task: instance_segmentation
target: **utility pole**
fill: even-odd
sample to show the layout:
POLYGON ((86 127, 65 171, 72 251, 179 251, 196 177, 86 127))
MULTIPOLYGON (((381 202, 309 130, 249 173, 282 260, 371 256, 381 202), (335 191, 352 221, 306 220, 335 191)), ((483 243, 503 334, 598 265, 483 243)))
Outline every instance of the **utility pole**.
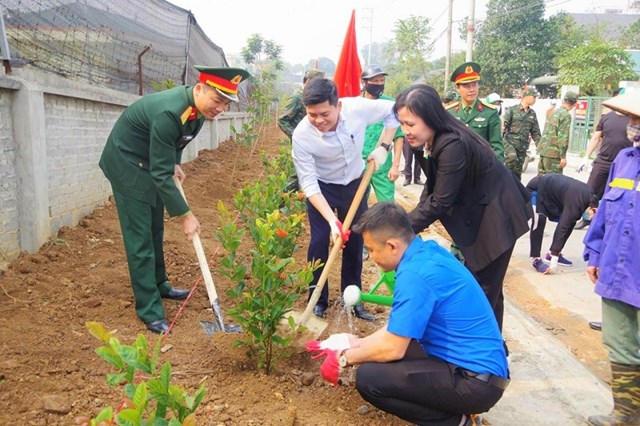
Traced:
POLYGON ((365 8, 362 10, 370 12, 368 16, 363 16, 363 21, 368 21, 369 25, 364 27, 369 29, 369 37, 368 52, 366 64, 370 66, 371 60, 372 37, 373 33, 373 8, 365 8))
POLYGON ((472 57, 473 49, 474 27, 475 4, 475 0, 469 0, 469 14, 467 20, 467 42, 466 61, 468 62, 473 60, 472 57))
POLYGON ((452 33, 452 26, 453 22, 452 17, 452 12, 453 0, 449 0, 448 5, 448 18, 446 51, 445 62, 444 88, 444 90, 448 89, 450 71, 451 65, 451 55, 452 33))

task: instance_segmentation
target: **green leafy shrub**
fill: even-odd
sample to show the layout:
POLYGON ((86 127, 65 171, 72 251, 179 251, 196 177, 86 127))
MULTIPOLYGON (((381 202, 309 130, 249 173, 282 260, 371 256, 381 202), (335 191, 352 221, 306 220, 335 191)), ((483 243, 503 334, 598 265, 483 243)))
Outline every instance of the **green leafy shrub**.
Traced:
MULTIPOLYGON (((244 336, 235 342, 236 346, 244 346, 258 369, 262 369, 269 375, 277 361, 291 355, 290 346, 297 325, 290 319, 288 323, 291 333, 277 333, 285 313, 291 310, 295 303, 305 292, 313 277, 315 266, 308 263, 302 266, 298 265, 293 256, 296 246, 296 239, 300 235, 305 215, 305 198, 303 194, 283 192, 287 177, 285 171, 268 175, 259 181, 240 190, 234 200, 235 206, 239 212, 242 224, 237 223, 224 203, 220 202, 218 206, 222 225, 215 234, 227 254, 222 260, 221 274, 231 279, 236 285, 227 294, 236 301, 236 306, 228 312, 245 330, 244 336), (250 253, 243 257, 239 251, 247 232, 252 241, 250 253)), ((288 155, 282 151, 280 157, 269 160, 263 158, 266 170, 286 171, 282 157, 288 155)))
POLYGON ((96 349, 96 353, 116 368, 116 373, 107 375, 107 383, 112 387, 124 384, 124 396, 122 404, 115 410, 110 406, 102 410, 95 419, 91 419, 87 424, 92 426, 116 424, 126 426, 196 426, 195 411, 199 406, 206 392, 203 384, 191 397, 183 388, 171 384, 171 365, 167 362, 159 367, 158 361, 161 338, 160 336, 152 352, 150 352, 145 336, 141 333, 132 345, 123 345, 98 322, 87 322, 86 324, 91 334, 105 345, 96 349))

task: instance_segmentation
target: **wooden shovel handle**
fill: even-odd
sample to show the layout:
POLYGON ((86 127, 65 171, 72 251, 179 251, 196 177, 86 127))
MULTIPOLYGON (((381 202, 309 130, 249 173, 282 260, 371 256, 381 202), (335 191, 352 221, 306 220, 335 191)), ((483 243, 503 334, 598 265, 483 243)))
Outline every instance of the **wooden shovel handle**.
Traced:
MULTIPOLYGON (((320 297, 323 288, 327 280, 330 269, 341 250, 343 240, 339 237, 337 242, 334 245, 324 266, 324 268, 313 292, 309 300, 307 307, 300 317, 298 325, 304 325, 308 320, 312 312, 320 297)), ((354 217, 363 198, 375 169, 375 164, 369 164, 363 176, 343 223, 343 231, 345 232, 349 229, 354 217)))
MULTIPOLYGON (((206 288, 210 302, 213 307, 214 301, 218 299, 217 293, 215 287, 205 254, 198 233, 196 233, 193 237, 192 241, 206 288)), ((174 176, 174 180, 177 187, 186 202, 186 197, 181 184, 178 178, 174 176)))

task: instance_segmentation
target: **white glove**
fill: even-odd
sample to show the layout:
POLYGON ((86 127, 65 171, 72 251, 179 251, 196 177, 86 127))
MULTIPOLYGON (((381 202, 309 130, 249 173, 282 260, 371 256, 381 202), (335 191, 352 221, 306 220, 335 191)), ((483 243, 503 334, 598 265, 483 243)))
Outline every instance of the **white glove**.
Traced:
POLYGON ((336 241, 339 236, 340 238, 341 234, 341 233, 340 229, 338 225, 339 221, 340 220, 336 219, 329 222, 331 230, 332 237, 332 241, 336 241))
POLYGON ((550 271, 554 271, 557 270, 558 266, 558 264, 559 256, 552 255, 549 267, 550 271))
POLYGON ((337 351, 339 353, 346 349, 350 349, 351 347, 349 340, 349 335, 346 333, 341 333, 337 334, 333 334, 328 338, 320 342, 320 349, 328 349, 337 351))
POLYGON ((375 165, 375 169, 378 170, 386 161, 389 153, 386 148, 380 146, 371 152, 367 158, 367 161, 374 161, 375 165))
POLYGON ((576 172, 579 173, 584 172, 589 172, 589 168, 590 164, 589 162, 589 158, 585 156, 585 157, 582 158, 580 165, 576 168, 576 172))

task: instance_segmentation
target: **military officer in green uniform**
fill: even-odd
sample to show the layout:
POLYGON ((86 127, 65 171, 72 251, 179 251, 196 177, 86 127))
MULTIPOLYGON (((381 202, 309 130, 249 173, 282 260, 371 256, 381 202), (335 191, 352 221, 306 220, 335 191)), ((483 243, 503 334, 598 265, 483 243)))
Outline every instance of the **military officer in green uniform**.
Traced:
POLYGON ((528 88, 524 92, 520 103, 507 109, 504 115, 504 135, 505 165, 510 169, 521 179, 522 170, 529 146, 531 137, 536 145, 540 139, 541 135, 536 113, 531 107, 535 104, 538 94, 536 90, 532 88, 528 88))
POLYGON ((166 333, 170 325, 166 321, 161 298, 180 300, 188 296, 190 290, 179 290, 172 287, 166 274, 163 250, 163 217, 165 206, 170 217, 182 217, 182 229, 190 240, 200 229, 200 224, 180 193, 174 181, 174 175, 182 182, 186 176, 180 166, 182 152, 185 147, 200 131, 206 119, 212 119, 226 110, 230 102, 237 101, 237 85, 249 75, 245 70, 234 68, 216 68, 196 66, 200 73, 199 82, 192 86, 181 86, 142 97, 126 108, 116 122, 105 145, 99 164, 112 187, 123 237, 137 314, 149 330, 156 333, 166 333))
MULTIPOLYGON (((374 172, 371 178, 371 185, 374 189, 376 198, 378 202, 395 202, 395 181, 399 176, 399 164, 402 154, 404 135, 399 126, 393 138, 394 146, 393 156, 387 156, 386 162, 374 172)), ((363 86, 362 96, 367 99, 382 99, 396 101, 393 98, 383 95, 385 84, 385 78, 388 74, 378 65, 369 65, 362 73, 361 78, 363 86)), ((369 155, 376 147, 381 134, 384 129, 384 122, 380 122, 366 126, 365 138, 362 156, 366 163, 369 155)))
POLYGON ((562 106, 553 112, 547 119, 543 133, 536 147, 536 151, 540 157, 538 167, 538 175, 542 175, 550 173, 563 173, 563 168, 567 165, 566 156, 569 142, 571 123, 571 116, 570 111, 574 108, 577 101, 578 95, 574 92, 569 91, 564 95, 562 106))
POLYGON ((481 68, 479 64, 472 62, 465 62, 453 71, 450 79, 461 98, 457 101, 446 105, 447 110, 478 134, 488 141, 500 161, 504 163, 504 148, 502 139, 501 122, 497 107, 490 103, 478 99, 480 75, 481 68))

